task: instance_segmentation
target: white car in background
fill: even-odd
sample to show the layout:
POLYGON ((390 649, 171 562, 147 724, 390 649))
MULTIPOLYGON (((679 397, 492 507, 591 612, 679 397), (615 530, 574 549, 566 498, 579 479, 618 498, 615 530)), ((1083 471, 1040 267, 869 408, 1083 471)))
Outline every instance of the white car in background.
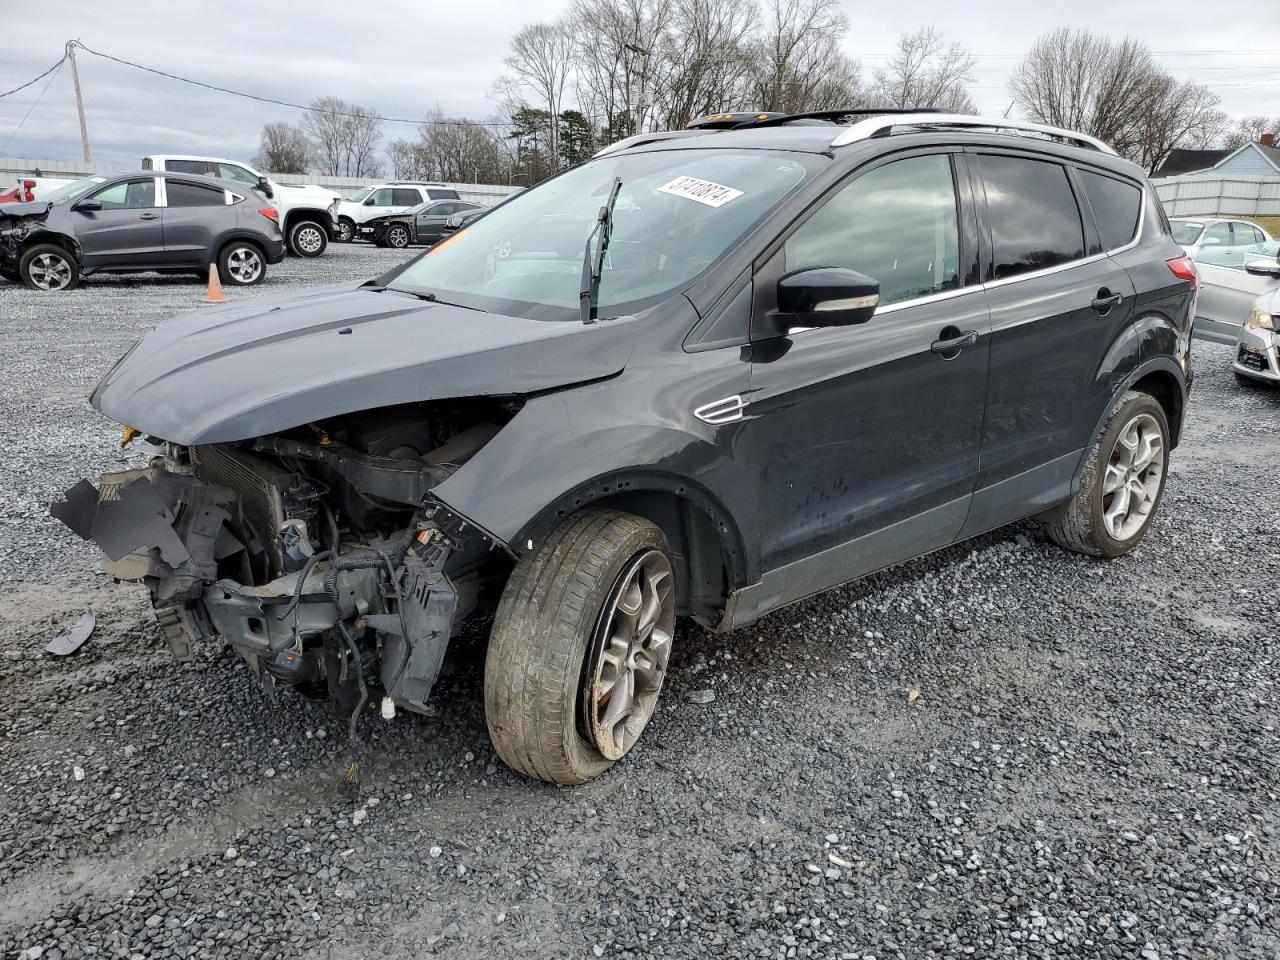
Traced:
POLYGON ((266 195, 279 214, 279 222, 288 250, 297 256, 312 258, 320 256, 335 236, 337 225, 336 216, 341 197, 337 192, 314 185, 291 185, 276 183, 245 163, 219 158, 178 155, 153 155, 142 158, 142 169, 199 174, 248 184, 266 195))
POLYGON ((1217 255, 1215 262, 1224 265, 1243 265, 1246 249, 1258 244, 1271 242, 1272 238, 1265 230, 1248 221, 1229 218, 1208 218, 1174 217, 1170 219, 1175 242, 1182 246, 1187 255, 1196 259, 1199 252, 1213 250, 1217 255))
POLYGON ((359 237, 358 226, 372 219, 402 212, 427 201, 440 200, 460 200, 458 192, 442 183, 432 182, 399 181, 366 187, 349 200, 342 200, 337 212, 339 241, 348 242, 359 237))
POLYGON ((1230 345, 1235 343, 1241 327, 1245 322, 1256 298, 1276 285, 1278 281, 1262 270, 1245 269, 1257 263, 1275 264, 1280 250, 1280 243, 1268 240, 1245 246, 1205 244, 1194 247, 1191 255, 1200 277, 1193 332, 1197 338, 1230 345))
POLYGON ((1270 282, 1270 289, 1256 298, 1244 323, 1237 334, 1233 358, 1233 369, 1239 381, 1251 384, 1260 381, 1280 384, 1280 316, 1280 258, 1248 262, 1246 270, 1248 274, 1270 282))

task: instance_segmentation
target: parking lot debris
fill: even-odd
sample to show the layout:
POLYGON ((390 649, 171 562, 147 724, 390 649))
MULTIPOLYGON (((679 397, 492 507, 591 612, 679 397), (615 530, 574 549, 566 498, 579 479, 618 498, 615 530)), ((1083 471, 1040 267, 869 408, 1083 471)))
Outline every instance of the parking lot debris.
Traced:
POLYGON ((710 689, 700 689, 690 692, 688 699, 692 702, 698 704, 711 704, 716 698, 715 692, 710 689))
POLYGON ((87 641, 95 626, 96 621, 92 611, 86 611, 73 627, 68 631, 52 639, 44 648, 45 652, 60 657, 68 656, 76 652, 87 641))

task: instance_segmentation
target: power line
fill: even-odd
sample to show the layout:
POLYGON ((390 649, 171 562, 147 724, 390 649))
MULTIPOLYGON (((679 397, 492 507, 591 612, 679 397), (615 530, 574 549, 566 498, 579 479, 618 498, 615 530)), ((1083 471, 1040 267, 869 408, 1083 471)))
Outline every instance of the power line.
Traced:
POLYGON ((35 108, 39 103, 60 71, 60 69, 65 61, 65 59, 54 66, 47 82, 41 89, 35 100, 28 109, 3 145, 0 149, 0 155, 3 155, 35 108))
POLYGON ((247 93, 193 79, 150 67, 94 50, 74 39, 71 44, 93 55, 146 72, 210 90, 260 102, 304 111, 357 119, 372 119, 382 122, 400 123, 416 125, 440 125, 510 127, 510 122, 488 122, 447 119, 416 119, 380 116, 371 117, 367 115, 335 110, 316 110, 310 106, 247 93))
POLYGON ((0 98, 7 97, 20 91, 36 83, 60 67, 65 62, 66 56, 64 51, 64 56, 56 63, 33 79, 9 91, 0 94, 0 98))

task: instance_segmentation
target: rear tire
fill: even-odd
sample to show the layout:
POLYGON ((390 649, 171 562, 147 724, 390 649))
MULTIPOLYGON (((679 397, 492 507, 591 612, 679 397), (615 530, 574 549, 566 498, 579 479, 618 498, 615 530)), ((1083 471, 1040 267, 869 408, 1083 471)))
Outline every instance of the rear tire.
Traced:
POLYGON ((261 249, 250 241, 232 240, 223 247, 218 256, 217 263, 218 271, 221 281, 225 284, 236 286, 251 286, 260 283, 266 274, 266 259, 261 249))
POLYGON ((569 518, 515 566, 497 609, 487 653, 484 681, 486 720, 493 744, 504 761, 519 773, 554 784, 580 784, 601 774, 632 748, 652 717, 665 673, 674 627, 674 585, 669 548, 660 529, 647 520, 611 510, 588 510, 569 518), (620 708, 611 720, 610 704, 620 708))
POLYGON ((288 245, 290 252, 297 256, 310 259, 318 257, 324 253, 328 243, 327 233, 322 225, 312 220, 302 220, 297 222, 290 228, 288 245))
POLYGON ((1079 490, 1068 502, 1041 516, 1047 535, 1063 548, 1088 555, 1113 558, 1130 553, 1146 535, 1163 495, 1168 469, 1170 434, 1166 414, 1157 400, 1148 394, 1129 390, 1115 402, 1087 455, 1079 490))
POLYGON ((349 243, 353 241, 355 237, 355 226, 354 221, 346 217, 340 217, 334 239, 336 242, 345 243, 349 243))
POLYGON ((63 247, 56 244, 38 244, 25 251, 19 260, 18 275, 25 288, 34 290, 51 291, 74 289, 80 282, 80 271, 77 259, 63 247))

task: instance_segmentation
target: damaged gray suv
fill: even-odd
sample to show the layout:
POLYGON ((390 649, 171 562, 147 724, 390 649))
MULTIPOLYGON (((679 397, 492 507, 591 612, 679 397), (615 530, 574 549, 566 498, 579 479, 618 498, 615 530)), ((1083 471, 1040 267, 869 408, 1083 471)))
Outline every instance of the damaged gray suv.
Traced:
POLYGON ((719 115, 688 130, 635 137, 488 212, 422 256, 374 281, 208 309, 161 323, 110 369, 90 398, 101 412, 156 447, 150 464, 76 485, 52 512, 103 549, 109 575, 146 584, 172 653, 187 661, 198 643, 230 642, 266 687, 291 686, 352 716, 380 698, 384 716, 425 709, 451 638, 467 616, 492 614, 483 691, 493 745, 515 770, 557 784, 595 777, 633 748, 655 712, 680 616, 717 631, 740 627, 785 604, 1030 515, 1065 547, 1100 557, 1123 556, 1145 537, 1159 504, 1190 390, 1189 337, 1196 278, 1141 171, 1089 137, 1030 124, 941 114, 839 111, 801 116, 719 115))

